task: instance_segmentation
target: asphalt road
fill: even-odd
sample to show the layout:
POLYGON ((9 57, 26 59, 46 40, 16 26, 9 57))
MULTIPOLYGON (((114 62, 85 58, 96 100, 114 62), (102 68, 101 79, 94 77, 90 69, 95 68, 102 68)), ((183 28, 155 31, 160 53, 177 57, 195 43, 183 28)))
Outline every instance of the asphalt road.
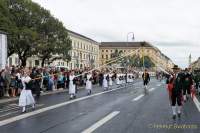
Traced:
POLYGON ((126 88, 123 86, 121 87, 113 86, 112 90, 105 92, 104 93, 102 88, 96 87, 91 96, 86 96, 86 91, 81 89, 76 100, 69 100, 69 96, 65 93, 44 96, 38 101, 36 110, 32 111, 30 108, 26 114, 20 114, 20 110, 17 106, 15 102, 10 103, 4 106, 0 111, 0 133, 82 133, 80 132, 87 133, 91 132, 98 133, 180 133, 178 132, 187 133, 200 133, 200 113, 193 101, 191 99, 184 105, 181 119, 173 120, 167 92, 165 88, 165 84, 155 80, 151 80, 148 88, 150 93, 147 95, 143 95, 142 82, 138 81, 133 84, 129 84, 126 88))

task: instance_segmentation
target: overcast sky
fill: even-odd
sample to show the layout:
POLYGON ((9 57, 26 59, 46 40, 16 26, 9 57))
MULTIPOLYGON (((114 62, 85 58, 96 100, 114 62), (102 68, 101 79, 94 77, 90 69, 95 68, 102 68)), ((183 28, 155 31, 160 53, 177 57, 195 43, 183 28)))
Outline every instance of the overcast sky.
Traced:
POLYGON ((105 41, 126 41, 126 37, 128 32, 134 32, 135 36, 135 41, 148 41, 157 47, 165 54, 172 59, 172 61, 182 67, 182 68, 188 66, 188 59, 190 52, 192 55, 192 61, 196 60, 200 55, 200 7, 200 0, 32 0, 38 3, 42 6, 51 11, 54 16, 62 21, 66 28, 76 32, 80 33, 100 42, 105 41))

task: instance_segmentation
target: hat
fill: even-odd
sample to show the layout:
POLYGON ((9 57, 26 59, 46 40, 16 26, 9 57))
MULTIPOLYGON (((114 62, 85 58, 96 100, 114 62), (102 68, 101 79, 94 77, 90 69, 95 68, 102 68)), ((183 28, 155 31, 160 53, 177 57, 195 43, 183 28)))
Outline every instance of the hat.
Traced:
POLYGON ((175 70, 179 69, 178 65, 173 65, 175 66, 171 69, 177 69, 175 70))

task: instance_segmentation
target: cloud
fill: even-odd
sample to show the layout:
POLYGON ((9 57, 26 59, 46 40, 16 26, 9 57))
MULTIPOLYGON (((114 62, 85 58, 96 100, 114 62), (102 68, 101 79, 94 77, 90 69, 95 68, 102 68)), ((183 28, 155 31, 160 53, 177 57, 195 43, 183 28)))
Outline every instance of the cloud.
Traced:
POLYGON ((96 40, 100 42, 103 41, 126 41, 126 37, 128 32, 133 31, 135 34, 136 41, 143 41, 143 40, 151 42, 154 45, 161 49, 161 51, 171 58, 174 62, 178 63, 182 67, 186 67, 188 63, 188 57, 191 52, 193 60, 198 58, 199 54, 200 40, 199 38, 200 34, 200 7, 199 9, 200 1, 198 0, 55 0, 32 0, 40 4, 47 9, 50 10, 53 15, 61 20, 67 28, 76 32, 83 34, 96 40))

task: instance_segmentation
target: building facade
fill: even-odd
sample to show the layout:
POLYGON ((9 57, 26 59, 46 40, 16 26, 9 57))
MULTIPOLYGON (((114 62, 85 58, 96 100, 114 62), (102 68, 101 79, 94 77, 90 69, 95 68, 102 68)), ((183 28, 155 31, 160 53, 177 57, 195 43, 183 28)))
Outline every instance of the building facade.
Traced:
POLYGON ((165 69, 170 69, 172 68, 174 64, 168 57, 163 54, 160 50, 149 43, 145 42, 109 42, 102 42, 100 46, 100 64, 102 65, 106 63, 107 61, 112 60, 111 54, 115 52, 115 50, 122 51, 122 55, 125 54, 130 54, 130 56, 133 55, 137 55, 141 58, 144 54, 144 56, 149 56, 151 59, 156 65, 161 67, 165 69))
MULTIPOLYGON (((71 39, 72 43, 72 48, 69 52, 69 53, 71 57, 71 61, 67 62, 68 61, 58 60, 57 60, 50 64, 50 66, 54 66, 63 67, 70 69, 80 68, 89 67, 98 67, 99 63, 99 43, 89 38, 78 33, 72 31, 68 31, 69 38, 71 39)), ((32 56, 32 57, 27 59, 27 67, 32 67, 37 66, 41 67, 41 65, 42 61, 36 56, 32 56)), ((14 66, 20 65, 20 62, 18 56, 15 54, 14 54, 8 58, 8 64, 9 66, 16 65, 14 66)), ((46 63, 45 65, 47 65, 46 63)))
POLYGON ((196 69, 200 69, 200 56, 196 61, 192 62, 189 67, 193 69, 193 70, 196 69))

